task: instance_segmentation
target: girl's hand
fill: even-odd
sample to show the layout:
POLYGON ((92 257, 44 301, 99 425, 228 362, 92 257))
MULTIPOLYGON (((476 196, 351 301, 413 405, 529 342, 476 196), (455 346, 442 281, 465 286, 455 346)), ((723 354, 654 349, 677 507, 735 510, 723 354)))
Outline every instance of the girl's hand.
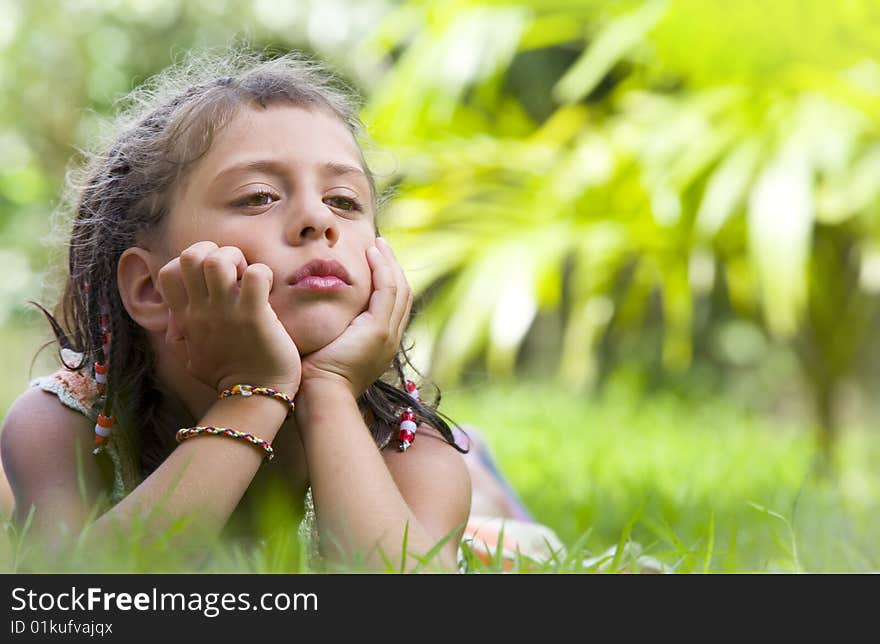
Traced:
POLYGON ((390 247, 384 239, 377 238, 376 245, 368 248, 366 254, 372 273, 373 290, 367 309, 354 319, 342 334, 327 345, 302 359, 302 386, 324 380, 342 382, 356 399, 386 371, 391 361, 396 354, 407 323, 413 300, 411 290, 403 272, 390 247))
POLYGON ((190 246, 160 269, 158 276, 159 290, 169 307, 169 323, 165 339, 167 344, 195 378, 217 391, 242 383, 277 388, 293 397, 299 387, 301 375, 300 353, 267 300, 274 277, 268 266, 256 263, 248 265, 241 250, 232 246, 219 247, 214 242, 200 241, 190 246))

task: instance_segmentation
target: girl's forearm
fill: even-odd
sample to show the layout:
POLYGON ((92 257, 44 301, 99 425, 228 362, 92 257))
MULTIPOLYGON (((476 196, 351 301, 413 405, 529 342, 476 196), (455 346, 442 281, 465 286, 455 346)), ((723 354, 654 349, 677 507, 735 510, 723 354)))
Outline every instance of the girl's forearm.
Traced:
MULTIPOLYGON (((297 397, 296 420, 305 449, 322 546, 330 558, 346 561, 354 554, 365 555, 368 567, 382 570, 386 567, 385 558, 400 569, 404 537, 406 531, 407 552, 422 556, 432 549, 440 539, 431 536, 410 509, 392 477, 365 424, 355 399, 346 387, 329 380, 304 382, 297 397)), ((442 550, 431 565, 450 571, 456 566, 442 550)), ((416 560, 411 558, 405 563, 408 569, 416 560)))
MULTIPOLYGON (((224 436, 194 436, 181 443, 158 468, 118 504, 99 518, 89 528, 85 538, 105 545, 111 540, 129 535, 137 522, 145 521, 141 527, 147 535, 161 534, 182 518, 188 521, 179 539, 184 540, 195 536, 208 537, 219 534, 251 483, 263 461, 265 453, 253 444, 224 436)), ((237 396, 216 401, 198 424, 232 428, 241 432, 249 432, 271 443, 285 419, 286 408, 277 401, 263 396, 254 395, 249 397, 237 396)), ((178 428, 167 428, 170 433, 178 428)))

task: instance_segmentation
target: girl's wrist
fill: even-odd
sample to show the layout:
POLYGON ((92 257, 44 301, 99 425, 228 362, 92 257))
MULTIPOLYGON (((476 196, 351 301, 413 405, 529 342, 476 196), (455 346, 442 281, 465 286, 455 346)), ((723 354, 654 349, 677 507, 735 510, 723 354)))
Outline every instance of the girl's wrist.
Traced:
POLYGON ((298 426, 302 429, 311 426, 318 417, 324 414, 333 414, 337 413, 341 405, 351 404, 357 407, 356 398, 351 390, 351 384, 341 376, 329 376, 319 377, 303 380, 295 399, 296 406, 294 412, 298 426))
POLYGON ((277 391, 293 400, 296 395, 300 386, 296 383, 288 382, 276 382, 265 380, 253 381, 246 379, 230 379, 221 381, 217 385, 217 394, 222 396, 223 393, 231 390, 240 385, 277 391))
POLYGON ((246 409, 255 411, 261 414, 268 413, 272 416, 278 415, 282 422, 287 416, 287 410, 284 405, 268 396, 261 396, 256 395, 248 397, 242 396, 237 396, 217 397, 211 408, 212 409, 246 409))
POLYGON ((209 425, 229 427, 239 431, 249 432, 255 434, 271 443, 289 415, 283 406, 277 401, 265 396, 253 396, 249 397, 233 396, 235 397, 217 398, 198 423, 200 425, 209 425))
POLYGON ((295 405, 292 397, 287 395, 283 390, 271 387, 259 386, 255 386, 245 383, 241 383, 235 385, 220 392, 219 398, 227 398, 232 396, 251 397, 255 395, 262 396, 266 396, 277 400, 288 409, 288 415, 293 412, 295 405))
POLYGON ((304 375, 297 392, 297 401, 300 397, 307 398, 313 397, 316 395, 339 395, 346 393, 351 397, 356 399, 358 395, 354 390, 354 385, 348 379, 341 375, 328 372, 321 372, 323 373, 311 375, 304 375))

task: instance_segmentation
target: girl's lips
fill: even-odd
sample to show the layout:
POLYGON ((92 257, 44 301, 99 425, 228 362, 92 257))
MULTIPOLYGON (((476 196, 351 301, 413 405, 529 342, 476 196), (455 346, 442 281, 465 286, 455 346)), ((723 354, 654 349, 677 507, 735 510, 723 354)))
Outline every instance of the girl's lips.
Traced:
POLYGON ((335 291, 340 290, 348 286, 345 281, 335 276, 319 276, 311 275, 303 278, 291 285, 293 288, 314 291, 335 291))

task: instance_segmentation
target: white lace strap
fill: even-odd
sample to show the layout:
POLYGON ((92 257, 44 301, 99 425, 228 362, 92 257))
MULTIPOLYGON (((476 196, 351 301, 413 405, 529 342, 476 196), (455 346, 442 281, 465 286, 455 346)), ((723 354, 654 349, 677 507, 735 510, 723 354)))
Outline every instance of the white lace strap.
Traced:
POLYGON ((50 375, 36 378, 29 384, 32 386, 38 386, 43 390, 55 394, 63 404, 83 414, 87 417, 94 420, 94 412, 89 408, 84 405, 82 401, 70 392, 61 381, 50 375))

